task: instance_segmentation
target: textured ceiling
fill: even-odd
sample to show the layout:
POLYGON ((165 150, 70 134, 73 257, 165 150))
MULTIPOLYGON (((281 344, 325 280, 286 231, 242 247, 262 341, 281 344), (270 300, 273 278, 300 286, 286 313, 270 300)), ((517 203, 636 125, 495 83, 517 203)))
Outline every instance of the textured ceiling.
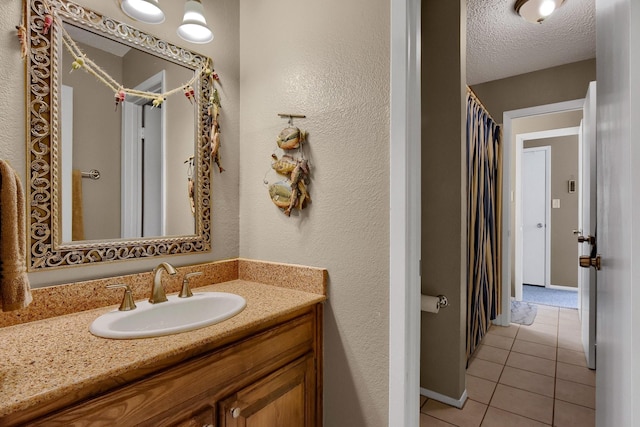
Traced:
POLYGON ((467 0, 467 82, 471 85, 583 60, 595 57, 595 0, 565 0, 564 4, 541 24, 533 24, 526 21, 516 14, 513 8, 515 0, 467 0))

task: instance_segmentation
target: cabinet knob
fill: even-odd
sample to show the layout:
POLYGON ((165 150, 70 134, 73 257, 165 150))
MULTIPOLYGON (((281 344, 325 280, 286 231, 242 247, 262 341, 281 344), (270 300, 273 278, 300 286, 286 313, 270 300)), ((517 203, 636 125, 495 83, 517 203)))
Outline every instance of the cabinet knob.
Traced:
POLYGON ((236 407, 237 408, 232 408, 230 411, 233 418, 238 418, 240 415, 241 409, 236 407))

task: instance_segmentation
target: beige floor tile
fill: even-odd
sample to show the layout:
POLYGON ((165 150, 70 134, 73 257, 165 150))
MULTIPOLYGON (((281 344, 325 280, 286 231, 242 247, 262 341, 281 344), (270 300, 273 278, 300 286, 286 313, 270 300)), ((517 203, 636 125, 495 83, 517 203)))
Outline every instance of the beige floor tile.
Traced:
POLYGON ((596 375, 594 370, 591 370, 586 367, 582 367, 571 364, 569 364, 558 362, 556 369, 556 377, 560 379, 571 381, 595 387, 596 385, 596 375))
POLYGON ((504 364, 509 354, 509 351, 501 348, 495 347, 488 345, 481 344, 478 348, 474 354, 474 357, 484 360, 490 361, 495 363, 504 364))
POLYGON ((514 340, 514 338, 493 334, 486 334, 482 341, 483 345, 491 346, 507 350, 510 350, 514 340))
POLYGON ((548 424, 551 424, 553 416, 553 399, 548 397, 500 384, 499 383, 489 406, 498 408, 507 411, 548 424))
POLYGON ((556 346, 558 338, 556 334, 550 334, 537 330, 528 329, 520 328, 516 337, 516 339, 519 339, 531 342, 535 342, 541 344, 551 346, 556 346))
POLYGON ((581 339, 582 333, 582 329, 581 325, 566 325, 561 323, 558 327, 558 336, 565 336, 580 337, 581 339))
POLYGON ((559 317, 558 327, 560 331, 576 331, 580 332, 582 327, 580 322, 579 319, 568 319, 564 317, 559 317))
POLYGON ((468 399, 462 409, 455 408, 436 401, 432 399, 429 399, 421 412, 438 419, 453 424, 460 427, 475 427, 480 426, 486 410, 488 406, 472 400, 468 399))
POLYGON ((485 415, 482 425, 482 427, 534 427, 543 427, 551 424, 546 424, 527 418, 493 407, 489 407, 485 415))
POLYGON ((422 407, 427 400, 427 397, 420 395, 420 407, 422 407))
POLYGON ((516 339, 512 348, 512 352, 516 352, 530 355, 547 359, 552 360, 556 360, 556 347, 540 344, 533 342, 516 339))
POLYGON ((559 307, 554 306, 550 306, 541 304, 536 304, 539 312, 545 312, 558 314, 559 312, 559 307))
POLYGON ((420 417, 420 427, 455 427, 455 425, 446 422, 433 417, 427 415, 421 412, 420 417))
POLYGON ((559 318, 563 319, 562 318, 579 322, 579 317, 578 310, 576 309, 563 308, 559 308, 559 318))
POLYGON ((595 387, 564 380, 560 379, 556 379, 555 397, 556 399, 595 409, 595 387))
POLYGON ((558 331, 558 327, 555 325, 535 322, 529 326, 523 325, 520 329, 536 331, 551 335, 557 336, 558 331))
POLYGON ((595 410, 566 402, 555 400, 554 419, 553 427, 574 427, 578 426, 583 427, 595 427, 596 424, 595 419, 595 410))
POLYGON ((514 338, 517 333, 519 325, 515 324, 511 324, 507 327, 492 325, 488 332, 488 333, 514 338))
POLYGON ((499 383, 516 388, 543 395, 553 398, 554 396, 554 388, 555 382, 553 377, 519 369, 508 366, 505 366, 499 381, 499 383))
POLYGON ((583 351, 576 351, 563 348, 557 348, 557 361, 569 364, 586 367, 587 365, 585 355, 583 351))
POLYGON ((491 398, 493 394, 494 390, 496 386, 496 382, 491 381, 481 378, 466 374, 466 387, 468 398, 484 404, 489 404, 491 398))
POLYGON ((475 376, 495 382, 497 382, 503 369, 503 365, 475 358, 472 361, 466 371, 469 375, 475 376))
POLYGON ((555 362, 551 360, 514 352, 511 352, 508 358, 506 365, 512 367, 529 371, 549 376, 555 376, 555 362))
POLYGON ((575 351, 583 351, 583 346, 580 334, 576 333, 568 333, 561 331, 559 332, 557 345, 559 348, 563 348, 575 351))
POLYGON ((534 321, 534 324, 543 324, 547 325, 558 326, 558 317, 557 313, 553 314, 554 313, 550 313, 542 312, 538 311, 538 312, 534 321))

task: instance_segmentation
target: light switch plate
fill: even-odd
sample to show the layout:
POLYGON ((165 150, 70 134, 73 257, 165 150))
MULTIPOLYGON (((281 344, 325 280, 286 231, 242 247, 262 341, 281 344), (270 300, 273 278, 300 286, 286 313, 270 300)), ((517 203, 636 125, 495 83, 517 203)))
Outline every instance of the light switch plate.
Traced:
POLYGON ((558 209, 559 207, 560 209, 560 199, 552 199, 552 208, 558 209))

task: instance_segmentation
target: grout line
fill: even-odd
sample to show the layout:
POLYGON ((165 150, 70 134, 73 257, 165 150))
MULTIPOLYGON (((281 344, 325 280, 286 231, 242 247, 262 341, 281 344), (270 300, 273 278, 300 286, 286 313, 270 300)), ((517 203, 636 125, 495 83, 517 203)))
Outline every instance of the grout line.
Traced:
MULTIPOLYGON (((500 408, 491 406, 494 408, 517 416, 520 417, 531 420, 549 427, 553 426, 553 417, 552 420, 552 424, 548 424, 538 419, 532 418, 528 416, 519 413, 513 412, 507 409, 500 408)), ((566 403, 570 403, 572 402, 568 402, 566 403)), ((488 412, 488 407, 487 410, 488 412)), ((483 419, 484 421, 484 416, 483 419)))
POLYGON ((553 400, 555 401, 559 401, 567 403, 584 408, 590 409, 595 411, 595 408, 594 408, 577 403, 557 398, 553 400))

